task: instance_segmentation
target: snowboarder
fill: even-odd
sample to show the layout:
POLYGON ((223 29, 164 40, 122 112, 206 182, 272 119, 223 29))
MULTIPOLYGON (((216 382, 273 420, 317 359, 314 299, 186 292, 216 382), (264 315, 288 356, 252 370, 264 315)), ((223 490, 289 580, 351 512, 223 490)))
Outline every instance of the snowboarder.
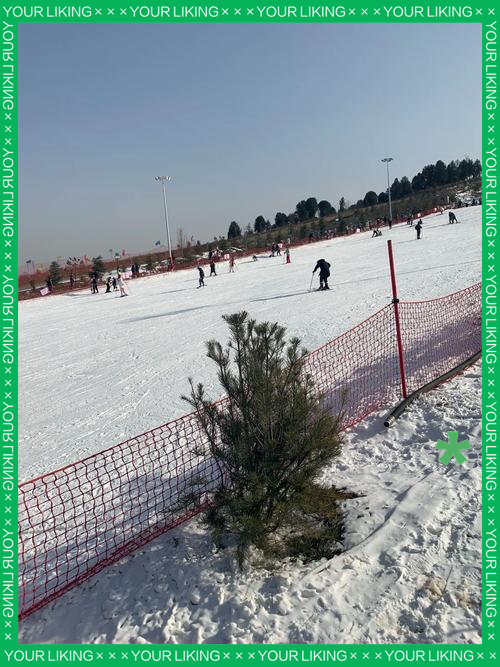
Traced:
POLYGON ((326 262, 327 261, 323 259, 319 259, 313 271, 313 276, 319 268, 319 279, 320 285, 319 290, 326 290, 330 289, 328 285, 328 279, 330 275, 330 263, 326 262))
POLYGON ((216 274, 215 263, 213 259, 212 260, 210 263, 210 278, 212 275, 214 276, 218 275, 216 274))
POLYGON ((453 224, 458 223, 458 221, 454 212, 450 211, 449 214, 449 224, 453 224))
POLYGON ((203 286, 205 286, 204 280, 205 274, 202 267, 200 266, 198 266, 199 278, 199 288, 203 286))
POLYGON ((252 257, 253 261, 257 261, 258 259, 258 257, 254 254, 252 257))
POLYGON ((422 222, 420 218, 415 226, 415 229, 417 233, 417 240, 420 240, 421 236, 422 224, 422 222))

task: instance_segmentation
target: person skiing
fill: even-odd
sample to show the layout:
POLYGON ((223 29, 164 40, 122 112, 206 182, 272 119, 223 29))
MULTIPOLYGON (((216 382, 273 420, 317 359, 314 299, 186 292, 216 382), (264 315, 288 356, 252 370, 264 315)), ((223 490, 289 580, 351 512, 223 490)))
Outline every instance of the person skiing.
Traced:
POLYGON ((125 282, 120 272, 117 282, 120 290, 120 297, 127 296, 127 293, 125 289, 125 282))
POLYGON ((110 293, 111 291, 112 279, 109 275, 106 281, 106 293, 110 293))
POLYGON ((202 267, 200 266, 198 266, 199 278, 199 287, 205 286, 204 280, 205 274, 202 267))
POLYGON ((326 262, 327 261, 323 259, 319 259, 313 271, 313 276, 319 268, 319 279, 320 285, 319 290, 328 290, 330 289, 328 285, 328 279, 330 275, 330 263, 326 262))
POLYGON ((290 251, 288 247, 285 250, 286 261, 287 265, 289 263, 291 263, 290 251))
POLYGON ((458 221, 454 212, 450 211, 449 212, 449 224, 453 224, 458 223, 458 221))
POLYGON ((116 277, 113 276, 112 281, 113 291, 117 291, 118 287, 117 286, 117 281, 116 277))
POLYGON ((97 275, 95 272, 92 276, 91 283, 91 288, 92 294, 100 293, 99 292, 98 287, 98 280, 97 275))
POLYGON ((418 240, 421 238, 422 222, 420 218, 415 226, 415 229, 417 233, 417 240, 418 240))
POLYGON ((229 262, 229 272, 234 272, 235 260, 234 255, 230 255, 229 262))
POLYGON ((213 274, 213 276, 216 276, 215 261, 212 259, 210 263, 210 278, 213 274))

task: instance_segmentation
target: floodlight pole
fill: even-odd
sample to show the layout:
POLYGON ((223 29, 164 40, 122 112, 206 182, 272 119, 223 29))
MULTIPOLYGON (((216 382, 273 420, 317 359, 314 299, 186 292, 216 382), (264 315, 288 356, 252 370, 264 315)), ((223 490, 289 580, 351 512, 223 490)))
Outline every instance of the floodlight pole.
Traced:
POLYGON ((168 212, 166 194, 166 182, 172 180, 172 177, 168 176, 156 176, 155 180, 162 183, 163 194, 164 208, 167 237, 168 250, 170 266, 170 270, 173 270, 174 265, 171 247, 170 231, 169 229, 168 212))
POLYGON ((388 192, 389 210, 389 219, 392 223, 392 213, 391 192, 390 188, 389 167, 389 162, 394 160, 393 159, 392 157, 386 157, 381 160, 381 161, 386 163, 387 171, 388 192))

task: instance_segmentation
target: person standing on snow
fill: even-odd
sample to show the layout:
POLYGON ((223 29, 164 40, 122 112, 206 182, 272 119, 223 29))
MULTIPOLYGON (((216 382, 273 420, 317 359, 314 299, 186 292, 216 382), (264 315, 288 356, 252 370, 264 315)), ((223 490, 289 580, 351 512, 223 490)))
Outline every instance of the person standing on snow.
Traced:
POLYGON ((326 290, 330 289, 328 285, 328 279, 330 275, 330 263, 326 262, 323 258, 317 261, 316 266, 313 271, 313 276, 319 268, 319 279, 320 285, 319 290, 326 290))
POLYGON ((213 274, 213 276, 216 276, 215 261, 212 259, 210 263, 210 278, 213 274))
POLYGON ((292 262, 291 261, 290 251, 288 247, 285 250, 286 262, 287 264, 292 262))
POLYGON ((199 278, 199 287, 205 286, 204 280, 205 274, 202 267, 200 266, 198 266, 199 278))
POLYGON ((420 218, 415 226, 415 229, 417 233, 417 240, 420 240, 421 237, 422 223, 420 218))
POLYGON ((230 255, 229 262, 229 272, 234 272, 235 260, 234 255, 230 255))
POLYGON ((125 282, 120 272, 117 281, 120 291, 120 297, 127 296, 127 293, 125 289, 125 282))

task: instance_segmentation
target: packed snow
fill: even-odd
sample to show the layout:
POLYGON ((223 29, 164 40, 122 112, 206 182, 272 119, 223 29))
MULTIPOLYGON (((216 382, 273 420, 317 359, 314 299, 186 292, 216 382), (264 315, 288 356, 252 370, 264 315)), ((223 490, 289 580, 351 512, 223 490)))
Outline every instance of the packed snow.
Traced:
POLYGON ((460 377, 417 399, 389 431, 383 425, 384 412, 372 415, 347 434, 341 457, 325 473, 325 481, 358 493, 358 498, 345 501, 345 552, 335 558, 309 564, 284 562, 273 571, 258 568, 238 572, 227 551, 216 552, 197 518, 165 534, 24 620, 19 627, 19 643, 192 644, 235 643, 255 644, 396 643, 476 644, 481 642, 481 364, 476 364, 460 377), (448 440, 447 431, 458 431, 460 441, 468 438, 471 448, 464 452, 468 459, 463 465, 439 463, 442 452, 434 448, 438 439, 448 440))
MULTIPOLYGON (((92 454, 166 422, 190 410, 179 396, 188 390, 188 376, 205 383, 213 398, 220 396, 215 367, 205 356, 205 341, 212 337, 225 342, 228 330, 220 315, 245 309, 257 320, 277 321, 286 326, 290 336, 299 336, 310 350, 320 346, 390 302, 391 292, 387 258, 387 238, 393 241, 400 299, 412 300, 431 299, 467 287, 481 279, 481 206, 456 210, 460 224, 449 226, 446 213, 424 218, 422 239, 417 241, 414 227, 402 224, 384 230, 381 238, 371 238, 371 231, 291 249, 291 265, 282 257, 269 257, 263 252, 255 262, 250 258, 238 259, 235 273, 229 273, 227 261, 217 264, 217 277, 205 278, 206 287, 198 289, 198 271, 182 271, 128 282, 129 296, 122 298, 115 293, 91 295, 91 289, 19 303, 19 479, 23 481, 92 454), (332 264, 331 292, 309 292, 313 266, 320 257, 332 264)), ((317 273, 312 287, 318 287, 317 273)))

